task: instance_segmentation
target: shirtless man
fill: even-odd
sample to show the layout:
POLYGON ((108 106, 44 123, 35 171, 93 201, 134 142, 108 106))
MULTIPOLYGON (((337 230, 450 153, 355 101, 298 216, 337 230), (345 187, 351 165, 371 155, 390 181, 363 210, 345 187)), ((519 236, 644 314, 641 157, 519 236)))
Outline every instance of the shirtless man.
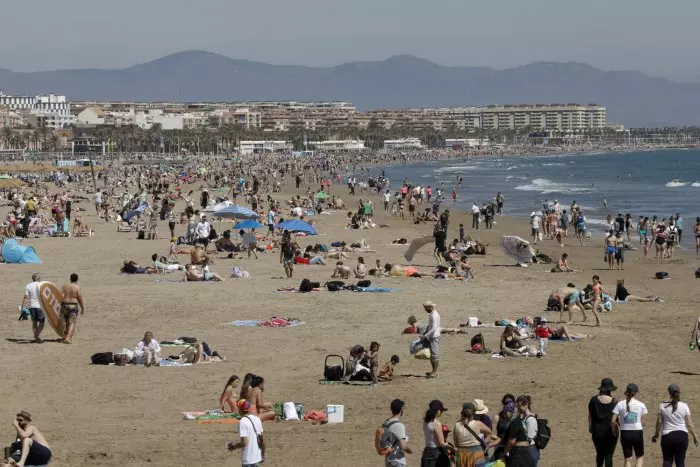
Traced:
POLYGON ((62 296, 61 313, 65 321, 66 327, 63 343, 67 344, 71 344, 74 333, 79 309, 82 316, 85 310, 80 288, 77 283, 79 278, 77 274, 73 273, 70 277, 70 283, 62 286, 62 296))
POLYGON ((52 458, 52 454, 50 447, 41 433, 35 426, 31 424, 31 414, 25 411, 21 411, 16 416, 13 426, 17 432, 18 440, 21 444, 21 456, 19 461, 10 458, 7 464, 3 464, 3 467, 8 466, 41 465, 49 464, 52 458))
POLYGON ((583 304, 581 302, 580 291, 574 287, 568 286, 560 288, 552 293, 550 297, 558 300, 560 305, 560 311, 559 322, 563 324, 563 311, 568 311, 569 318, 568 322, 572 322, 572 308, 575 304, 581 311, 585 321, 587 317, 585 313, 583 304), (568 304, 564 303, 568 300, 568 304))
POLYGON ((202 245, 197 243, 191 253, 191 264, 196 265, 202 264, 207 257, 205 253, 204 249, 202 245))

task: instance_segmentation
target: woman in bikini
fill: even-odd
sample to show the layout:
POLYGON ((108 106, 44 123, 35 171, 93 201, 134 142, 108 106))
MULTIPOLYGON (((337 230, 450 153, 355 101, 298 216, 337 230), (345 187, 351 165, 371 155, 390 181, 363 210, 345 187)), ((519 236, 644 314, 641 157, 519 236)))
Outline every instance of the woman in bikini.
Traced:
POLYGON ((666 233, 666 226, 660 223, 655 231, 655 242, 656 254, 654 258, 663 260, 665 254, 667 234, 666 233))
POLYGON ((271 404, 264 402, 263 394, 264 390, 264 378, 260 376, 253 376, 251 383, 251 387, 248 399, 251 404, 251 413, 257 414, 261 421, 275 420, 276 414, 271 404))
POLYGON ((232 375, 227 382, 223 391, 220 396, 219 405, 219 409, 225 412, 232 412, 236 411, 236 401, 233 399, 234 395, 234 390, 239 380, 239 377, 235 375, 232 375))

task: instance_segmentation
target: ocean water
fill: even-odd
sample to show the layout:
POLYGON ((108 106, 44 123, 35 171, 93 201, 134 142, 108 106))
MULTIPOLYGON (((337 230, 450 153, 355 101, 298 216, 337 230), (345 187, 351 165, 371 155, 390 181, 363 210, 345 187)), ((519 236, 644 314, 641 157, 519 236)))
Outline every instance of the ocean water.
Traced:
POLYGON ((442 207, 452 206, 451 193, 454 187, 457 192, 457 207, 466 210, 475 201, 481 203, 493 199, 499 190, 505 197, 505 214, 527 219, 532 211, 541 209, 543 202, 558 200, 565 209, 575 200, 584 211, 592 228, 599 224, 602 233, 606 214, 631 213, 635 222, 640 215, 666 217, 680 211, 685 220, 684 231, 690 232, 700 211, 700 149, 686 150, 666 150, 618 153, 591 153, 543 156, 478 157, 393 166, 385 168, 385 174, 392 182, 392 192, 399 188, 406 177, 414 184, 436 188, 443 184, 446 198, 442 207), (457 175, 462 177, 462 185, 457 185, 457 175), (608 208, 604 209, 603 198, 607 198, 608 208))

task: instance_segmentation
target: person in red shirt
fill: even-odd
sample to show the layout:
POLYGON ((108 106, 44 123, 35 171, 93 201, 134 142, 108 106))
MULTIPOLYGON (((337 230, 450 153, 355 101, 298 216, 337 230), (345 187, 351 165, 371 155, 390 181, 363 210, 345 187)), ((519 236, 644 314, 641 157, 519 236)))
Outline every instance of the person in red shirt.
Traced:
POLYGON ((538 339, 539 345, 539 350, 542 356, 546 356, 546 351, 547 343, 553 332, 551 328, 548 325, 546 318, 542 318, 536 328, 535 333, 538 339))

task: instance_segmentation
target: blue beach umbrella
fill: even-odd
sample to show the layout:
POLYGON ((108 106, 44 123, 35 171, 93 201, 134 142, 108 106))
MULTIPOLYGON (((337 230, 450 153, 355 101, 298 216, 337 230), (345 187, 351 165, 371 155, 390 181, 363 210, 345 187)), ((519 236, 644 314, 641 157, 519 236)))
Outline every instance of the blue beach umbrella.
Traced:
POLYGON ((277 228, 290 231, 291 232, 303 232, 312 235, 317 235, 316 229, 311 225, 306 222, 296 219, 280 222, 277 226, 277 228))
POLYGON ((233 226, 234 231, 235 230, 248 229, 255 229, 263 227, 264 226, 257 221, 258 220, 248 219, 250 220, 246 220, 239 222, 233 226))
POLYGON ((212 213, 213 217, 225 219, 255 219, 259 217, 257 213, 248 208, 241 206, 236 205, 232 205, 221 209, 220 209, 212 213))

